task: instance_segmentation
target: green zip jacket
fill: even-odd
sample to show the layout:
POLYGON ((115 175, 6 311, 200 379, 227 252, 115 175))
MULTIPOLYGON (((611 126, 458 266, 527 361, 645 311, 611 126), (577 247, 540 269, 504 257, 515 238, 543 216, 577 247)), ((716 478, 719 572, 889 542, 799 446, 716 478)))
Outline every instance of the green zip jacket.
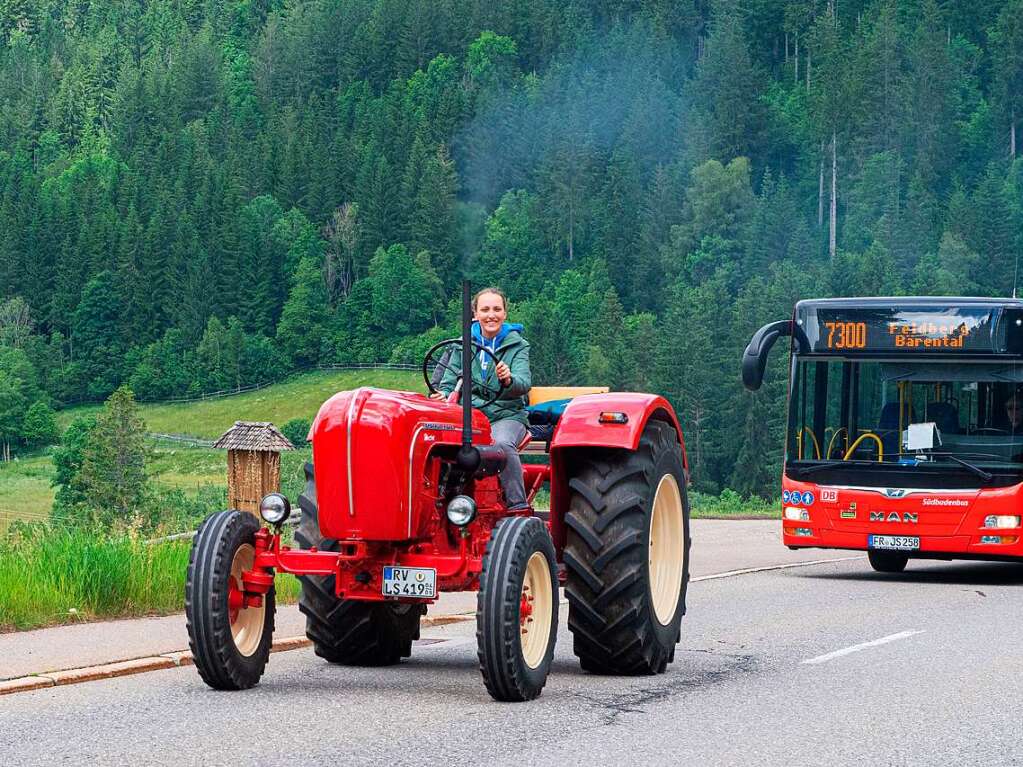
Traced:
MULTIPOLYGON (((518 331, 512 330, 506 336, 496 352, 497 359, 508 365, 512 375, 511 384, 502 390, 499 398, 485 407, 480 407, 481 403, 493 396, 479 385, 481 380, 494 389, 501 386, 494 370, 495 366, 489 358, 485 377, 479 362, 480 353, 476 350, 473 360, 473 406, 481 410, 491 423, 504 419, 515 419, 528 426, 524 399, 531 387, 531 375, 529 365, 529 344, 518 331)), ((454 390, 457 379, 461 372, 462 357, 460 345, 455 347, 443 377, 438 387, 446 396, 454 390)))

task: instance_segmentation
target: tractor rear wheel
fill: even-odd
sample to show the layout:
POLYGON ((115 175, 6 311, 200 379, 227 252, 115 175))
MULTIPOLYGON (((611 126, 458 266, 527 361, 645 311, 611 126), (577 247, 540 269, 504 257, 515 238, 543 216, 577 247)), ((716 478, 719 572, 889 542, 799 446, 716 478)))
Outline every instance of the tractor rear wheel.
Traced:
POLYGON ((477 642, 480 667, 487 690, 497 701, 525 701, 539 696, 546 682, 553 656, 557 630, 558 606, 558 587, 556 553, 546 525, 534 517, 507 517, 497 524, 488 542, 483 559, 477 610, 477 642))
MULTIPOLYGON (((411 655, 412 642, 420 636, 420 618, 425 612, 425 605, 418 604, 370 602, 337 598, 335 588, 335 576, 299 575, 301 583, 299 610, 306 615, 306 635, 313 643, 315 653, 331 663, 360 666, 381 666, 392 665, 411 655)), ((318 511, 313 466, 305 464, 306 485, 298 500, 302 515, 294 538, 302 549, 316 548, 321 551, 338 551, 338 541, 321 536, 318 521, 318 511)))
POLYGON ((689 575, 689 509, 679 441, 670 423, 652 420, 646 425, 636 451, 616 450, 595 451, 581 465, 569 483, 571 494, 569 510, 566 516, 567 540, 563 556, 567 571, 566 593, 569 603, 568 626, 574 637, 574 651, 586 671, 610 674, 661 674, 674 657, 674 648, 679 639, 689 575))
POLYGON ((262 598, 260 607, 245 606, 241 575, 253 566, 255 534, 261 526, 253 515, 236 511, 220 511, 207 518, 197 532, 191 550, 185 589, 186 622, 194 662, 202 678, 210 687, 223 690, 238 690, 253 687, 263 674, 270 652, 274 625, 275 603, 273 587, 262 598))
POLYGON ((868 550, 868 559, 871 566, 875 571, 883 573, 901 573, 905 570, 909 559, 908 555, 894 551, 876 550, 868 550))

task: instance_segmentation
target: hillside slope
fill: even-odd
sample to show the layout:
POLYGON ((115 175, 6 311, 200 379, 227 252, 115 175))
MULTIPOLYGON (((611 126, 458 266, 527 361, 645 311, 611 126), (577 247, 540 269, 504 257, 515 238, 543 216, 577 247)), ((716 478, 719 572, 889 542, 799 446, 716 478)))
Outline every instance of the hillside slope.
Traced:
MULTIPOLYGON (((337 392, 365 386, 420 392, 426 392, 421 376, 413 372, 378 370, 320 371, 303 374, 264 389, 216 399, 174 404, 140 404, 140 412, 150 433, 186 435, 204 439, 215 439, 237 420, 270 421, 279 427, 292 418, 312 419, 323 402, 337 392)), ((98 405, 68 409, 60 413, 61 427, 65 427, 74 417, 98 411, 98 405)))

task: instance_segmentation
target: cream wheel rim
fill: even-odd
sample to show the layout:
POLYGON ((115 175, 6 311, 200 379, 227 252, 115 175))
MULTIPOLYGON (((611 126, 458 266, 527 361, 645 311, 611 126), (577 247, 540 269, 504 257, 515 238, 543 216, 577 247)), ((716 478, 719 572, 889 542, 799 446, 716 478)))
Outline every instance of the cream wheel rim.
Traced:
POLYGON ((661 625, 667 626, 675 614, 681 590, 684 559, 684 534, 682 502, 678 484, 674 476, 668 473, 661 478, 656 491, 652 508, 649 536, 648 561, 649 582, 655 616, 661 625))
POLYGON ((249 544, 243 544, 236 552, 232 561, 229 583, 229 617, 233 641, 239 653, 247 658, 255 653, 261 641, 265 616, 265 595, 259 607, 245 607, 240 605, 239 599, 244 597, 242 578, 244 572, 252 569, 254 561, 254 547, 249 544))
POLYGON ((527 564, 522 587, 520 603, 520 640, 523 659, 527 666, 532 669, 539 667, 545 657, 551 631, 553 598, 549 566, 545 555, 537 550, 530 557, 527 564))

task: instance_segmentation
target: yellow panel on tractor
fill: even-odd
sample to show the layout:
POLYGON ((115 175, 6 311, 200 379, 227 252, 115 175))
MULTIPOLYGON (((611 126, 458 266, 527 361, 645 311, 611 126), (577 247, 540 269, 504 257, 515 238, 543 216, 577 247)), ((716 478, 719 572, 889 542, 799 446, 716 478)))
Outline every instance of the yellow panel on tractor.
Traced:
POLYGON ((536 405, 545 402, 563 399, 567 399, 582 395, 608 393, 610 388, 605 386, 583 387, 551 387, 535 386, 530 389, 529 396, 529 405, 536 405))

